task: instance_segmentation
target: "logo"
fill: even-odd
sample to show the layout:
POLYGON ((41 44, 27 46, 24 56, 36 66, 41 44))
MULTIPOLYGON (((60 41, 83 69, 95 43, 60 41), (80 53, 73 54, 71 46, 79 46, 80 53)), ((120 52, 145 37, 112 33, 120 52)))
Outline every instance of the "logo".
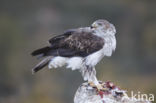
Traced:
POLYGON ((152 94, 144 94, 139 91, 136 93, 133 91, 131 91, 131 99, 134 101, 147 101, 151 102, 154 101, 154 94, 150 93, 152 94))

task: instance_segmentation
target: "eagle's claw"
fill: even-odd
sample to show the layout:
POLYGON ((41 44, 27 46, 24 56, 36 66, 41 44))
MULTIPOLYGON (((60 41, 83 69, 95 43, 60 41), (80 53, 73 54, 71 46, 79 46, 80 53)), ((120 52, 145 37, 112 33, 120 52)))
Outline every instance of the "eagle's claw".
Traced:
POLYGON ((103 84, 98 84, 96 85, 92 82, 88 82, 88 84, 92 87, 97 89, 97 91, 104 91, 109 90, 102 85, 103 84))

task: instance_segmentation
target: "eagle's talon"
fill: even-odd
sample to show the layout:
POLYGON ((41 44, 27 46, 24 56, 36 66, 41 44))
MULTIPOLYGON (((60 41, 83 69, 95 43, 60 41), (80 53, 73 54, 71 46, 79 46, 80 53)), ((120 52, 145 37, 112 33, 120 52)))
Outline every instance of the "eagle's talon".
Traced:
POLYGON ((88 83, 91 87, 96 88, 96 86, 93 82, 89 81, 88 83))
POLYGON ((88 82, 88 84, 92 87, 97 89, 97 91, 105 91, 109 89, 105 88, 104 88, 102 84, 98 84, 96 85, 92 82, 88 82))
POLYGON ((97 84, 99 85, 96 85, 97 91, 103 91, 104 89, 102 85, 101 84, 97 84))

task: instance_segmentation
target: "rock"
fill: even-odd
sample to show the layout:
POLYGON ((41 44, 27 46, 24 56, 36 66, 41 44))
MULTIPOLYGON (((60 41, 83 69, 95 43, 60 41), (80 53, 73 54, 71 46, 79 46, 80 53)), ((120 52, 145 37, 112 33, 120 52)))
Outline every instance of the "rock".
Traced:
POLYGON ((104 90, 102 90, 98 91, 97 88, 93 87, 92 87, 86 82, 87 83, 83 83, 78 89, 75 95, 74 99, 74 103, 151 103, 148 101, 140 101, 136 99, 132 99, 127 95, 125 90, 122 90, 116 86, 111 82, 101 82, 99 83, 103 86, 104 90))

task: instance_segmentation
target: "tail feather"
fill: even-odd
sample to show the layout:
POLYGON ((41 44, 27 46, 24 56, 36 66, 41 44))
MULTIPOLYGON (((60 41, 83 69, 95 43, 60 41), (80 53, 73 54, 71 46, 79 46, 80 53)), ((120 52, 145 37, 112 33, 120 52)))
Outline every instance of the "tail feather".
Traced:
POLYGON ((34 51, 31 53, 32 56, 43 55, 48 52, 51 48, 47 46, 47 47, 42 48, 34 51))
POLYGON ((35 66, 32 70, 32 74, 33 74, 44 68, 46 66, 46 64, 47 66, 50 61, 52 57, 48 57, 44 59, 35 66))

